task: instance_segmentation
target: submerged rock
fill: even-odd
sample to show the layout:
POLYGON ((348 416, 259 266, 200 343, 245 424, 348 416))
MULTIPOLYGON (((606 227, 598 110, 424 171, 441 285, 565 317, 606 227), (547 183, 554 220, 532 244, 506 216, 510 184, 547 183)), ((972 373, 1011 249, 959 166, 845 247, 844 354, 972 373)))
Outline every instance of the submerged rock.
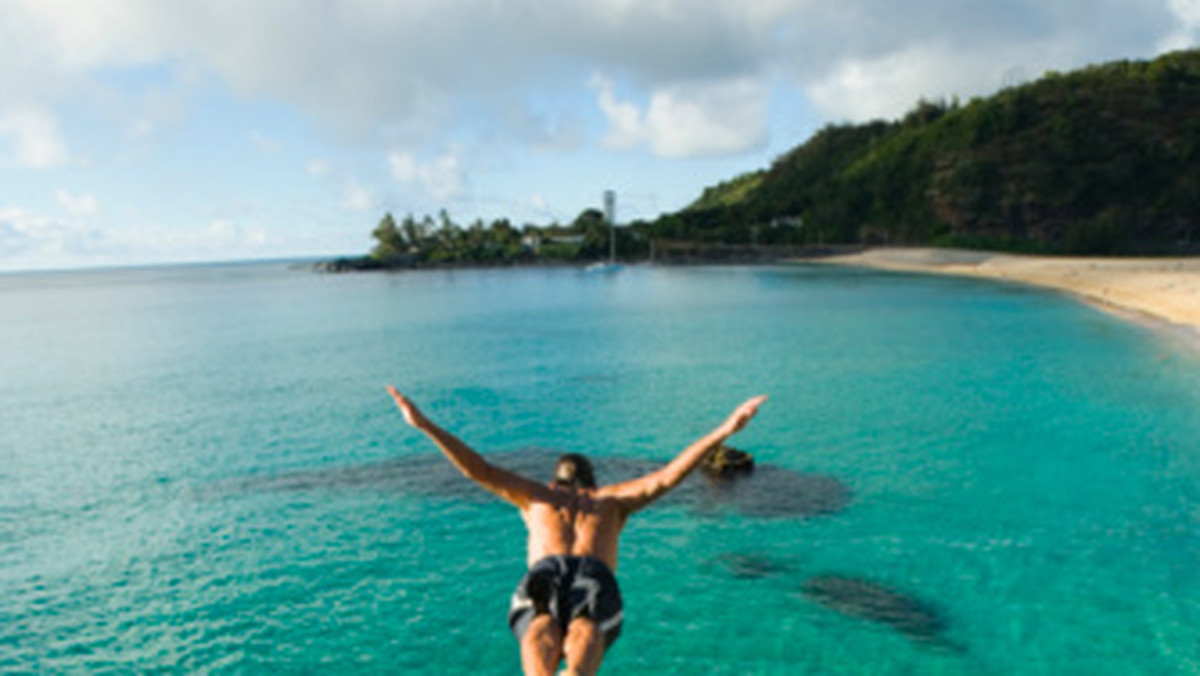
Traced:
MULTIPOLYGON (((728 511, 759 518, 802 518, 837 512, 849 502, 851 492, 833 477, 801 473, 771 465, 759 465, 752 474, 736 474, 733 479, 714 481, 703 476, 690 478, 661 501, 665 504, 682 504, 701 514, 713 515, 728 511)), ((327 491, 372 489, 474 502, 485 502, 495 499, 492 495, 463 476, 440 453, 432 452, 398 457, 377 462, 288 471, 274 475, 244 478, 222 485, 222 491, 327 491)), ((544 448, 527 448, 514 451, 485 454, 489 462, 539 481, 548 482, 552 477, 554 462, 563 451, 544 448)), ((600 485, 626 481, 657 470, 665 462, 625 457, 595 457, 593 461, 600 485)))
POLYGON ((945 639, 943 635, 947 628, 946 620, 935 608, 925 602, 901 592, 861 578, 832 575, 824 575, 811 578, 804 583, 801 590, 803 596, 809 600, 838 612, 885 625, 916 642, 962 652, 964 648, 945 639))
POLYGON ((715 562, 722 569, 737 579, 759 579, 787 572, 792 568, 779 560, 764 555, 752 554, 725 553, 716 557, 715 562))
POLYGON ((678 489, 679 498, 688 502, 697 512, 714 514, 729 510, 748 516, 762 518, 813 517, 842 511, 849 504, 851 497, 850 489, 833 477, 799 472, 768 464, 757 465, 752 474, 738 475, 730 479, 712 480, 702 477, 698 480, 690 480, 678 489))
MULTIPOLYGON (((373 462, 293 470, 265 476, 246 477, 228 482, 219 487, 223 492, 383 490, 412 495, 482 503, 494 500, 494 496, 462 475, 444 456, 437 452, 424 452, 373 462)), ((549 482, 552 477, 554 464, 563 451, 543 448, 528 448, 515 451, 485 454, 489 462, 539 481, 549 482)), ((602 484, 621 481, 653 471, 659 465, 642 460, 619 458, 596 458, 597 481, 602 484)))

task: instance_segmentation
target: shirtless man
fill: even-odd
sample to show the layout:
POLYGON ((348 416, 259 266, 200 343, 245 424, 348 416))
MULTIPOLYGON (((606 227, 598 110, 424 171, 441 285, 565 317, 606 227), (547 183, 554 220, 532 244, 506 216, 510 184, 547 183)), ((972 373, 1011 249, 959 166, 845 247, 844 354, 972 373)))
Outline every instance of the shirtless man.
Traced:
POLYGON ((589 460, 573 453, 558 459, 553 480, 548 486, 493 465, 458 439, 426 418, 408 399, 390 385, 388 389, 409 425, 426 434, 464 475, 518 508, 528 528, 528 570, 513 596, 508 622, 520 645, 523 669, 528 676, 551 675, 565 656, 567 667, 564 674, 596 674, 606 650, 619 635, 622 618, 622 602, 613 572, 617 569, 618 537, 629 516, 653 502, 683 481, 708 452, 748 424, 766 398, 762 396, 745 401, 720 426, 688 447, 664 467, 638 479, 597 488, 589 460))

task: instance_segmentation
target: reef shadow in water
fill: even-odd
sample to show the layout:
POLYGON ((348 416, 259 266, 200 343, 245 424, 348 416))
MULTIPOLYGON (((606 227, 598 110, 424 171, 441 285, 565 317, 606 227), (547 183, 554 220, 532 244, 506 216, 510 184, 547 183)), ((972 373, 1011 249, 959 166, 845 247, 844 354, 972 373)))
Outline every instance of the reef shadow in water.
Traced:
POLYGON ((946 639, 947 622, 941 613, 930 604, 899 591, 862 578, 833 575, 821 575, 809 579, 802 584, 801 593, 804 598, 842 614, 861 618, 887 626, 919 644, 958 653, 966 652, 965 646, 946 639))
MULTIPOLYGON (((758 465, 752 474, 729 479, 715 480, 697 472, 664 499, 663 503, 682 504, 701 514, 718 514, 729 511, 760 518, 812 517, 839 511, 850 501, 850 492, 844 485, 830 477, 796 472, 771 465, 758 465)), ((291 471, 275 475, 237 479, 224 487, 233 492, 375 490, 395 491, 406 494, 483 503, 494 500, 493 496, 464 477, 440 454, 426 453, 365 464, 291 471)), ((488 462, 540 481, 550 481, 554 463, 561 451, 543 448, 527 448, 514 451, 486 454, 488 462)), ((603 484, 616 483, 639 477, 662 467, 664 463, 625 457, 598 457, 593 459, 598 481, 603 484)))
POLYGON ((711 571, 718 571, 740 580, 757 580, 791 573, 795 570, 791 562, 774 556, 756 553, 746 553, 726 552, 715 557, 705 565, 711 571))
POLYGON ((729 510, 754 518, 786 518, 819 516, 841 511, 850 503, 851 491, 834 477, 799 472, 768 464, 757 464, 752 473, 726 478, 713 478, 698 472, 677 490, 678 498, 691 504, 696 511, 703 514, 717 514, 729 510))

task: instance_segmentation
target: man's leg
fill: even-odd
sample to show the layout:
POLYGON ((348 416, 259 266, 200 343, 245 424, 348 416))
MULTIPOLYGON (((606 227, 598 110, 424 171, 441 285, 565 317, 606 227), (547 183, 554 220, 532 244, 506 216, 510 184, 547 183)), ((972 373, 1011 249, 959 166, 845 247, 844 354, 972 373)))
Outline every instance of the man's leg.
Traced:
POLYGON ((580 616, 571 621, 563 644, 567 665, 565 673, 570 676, 577 674, 584 676, 594 676, 599 669, 605 652, 605 638, 594 622, 589 618, 580 616))
POLYGON ((543 613, 535 616, 520 641, 521 657, 523 670, 526 676, 553 676, 563 654, 563 638, 561 629, 550 615, 543 613))

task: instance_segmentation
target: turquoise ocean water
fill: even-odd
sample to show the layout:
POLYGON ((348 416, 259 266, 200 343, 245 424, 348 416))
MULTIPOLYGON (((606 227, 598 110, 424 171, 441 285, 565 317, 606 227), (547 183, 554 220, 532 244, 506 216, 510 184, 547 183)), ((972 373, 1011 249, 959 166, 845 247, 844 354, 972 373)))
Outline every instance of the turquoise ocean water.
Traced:
POLYGON ((278 263, 0 276, 0 673, 96 672, 517 674, 517 649, 504 623, 508 598, 523 569, 523 527, 515 512, 447 473, 432 447, 405 427, 382 388, 393 382, 480 451, 520 464, 562 449, 595 455, 601 480, 619 478, 639 461, 666 460, 752 394, 772 395, 759 417, 734 443, 777 471, 792 470, 844 487, 848 501, 821 512, 765 515, 696 501, 668 501, 635 517, 623 538, 619 575, 626 598, 626 629, 605 663, 613 674, 1186 674, 1200 671, 1200 359, 1161 335, 1053 294, 1000 284, 815 267, 637 268, 595 277, 570 268, 326 276, 278 263), (817 576, 839 576, 903 594, 936 619, 937 641, 815 603, 800 590, 817 576))

